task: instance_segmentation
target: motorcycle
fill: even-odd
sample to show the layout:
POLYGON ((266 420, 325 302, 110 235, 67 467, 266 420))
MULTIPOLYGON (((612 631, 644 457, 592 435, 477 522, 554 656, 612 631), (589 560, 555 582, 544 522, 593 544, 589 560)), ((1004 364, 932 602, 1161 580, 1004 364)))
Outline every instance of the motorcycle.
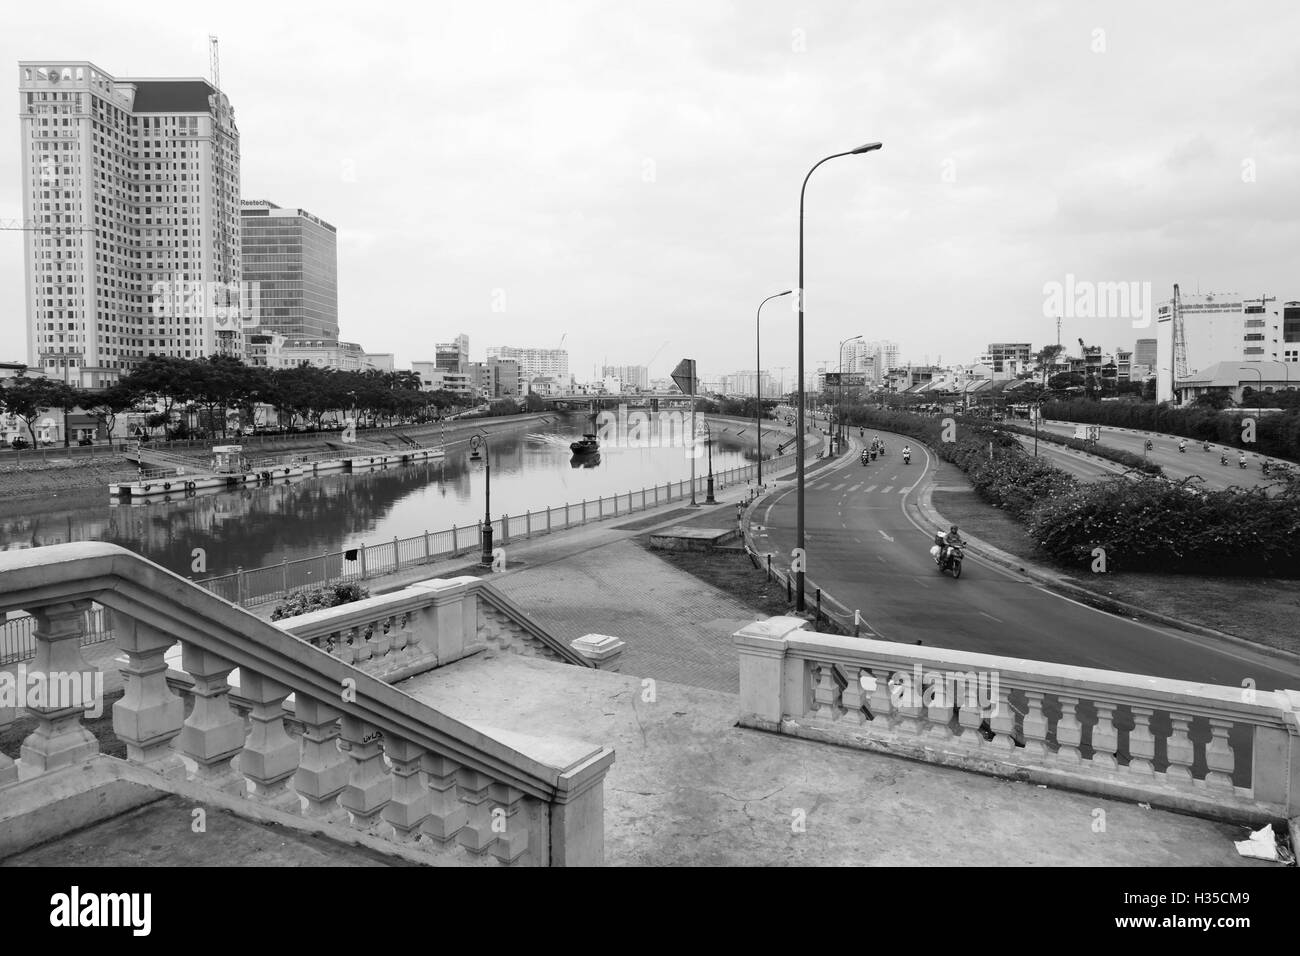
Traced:
POLYGON ((869 459, 868 452, 863 451, 861 455, 861 464, 864 466, 868 465, 869 459))
POLYGON ((1204 452, 1208 452, 1212 449, 1209 443, 1205 443, 1203 447, 1204 452))
POLYGON ((1178 449, 1180 453, 1185 453, 1186 448, 1185 444, 1180 444, 1178 449))
POLYGON ((1247 469, 1247 461, 1245 456, 1241 456, 1238 460, 1239 468, 1243 469, 1247 469))
POLYGON ((910 459, 911 457, 910 452, 903 452, 903 458, 905 465, 910 465, 910 459))
POLYGON ((1262 472, 1264 476, 1268 476, 1270 472, 1270 464, 1267 460, 1262 462, 1262 472))
POLYGON ((963 547, 959 545, 950 545, 946 547, 935 545, 932 549, 935 562, 941 573, 951 572, 955 580, 960 578, 964 551, 963 547))
POLYGON ((1151 440, 1147 440, 1145 443, 1146 450, 1153 450, 1153 443, 1151 440))
POLYGON ((1220 459, 1221 465, 1225 466, 1228 464, 1228 460, 1226 454, 1222 454, 1220 459))

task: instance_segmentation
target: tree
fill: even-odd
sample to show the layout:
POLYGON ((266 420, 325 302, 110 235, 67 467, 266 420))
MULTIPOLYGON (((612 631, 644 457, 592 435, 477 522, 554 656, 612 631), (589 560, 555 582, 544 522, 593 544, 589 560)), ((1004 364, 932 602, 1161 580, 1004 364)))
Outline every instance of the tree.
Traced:
POLYGON ((1227 407, 1230 402, 1230 395, 1224 392, 1207 392, 1198 396, 1193 404, 1199 407, 1208 408, 1218 411, 1227 407))
POLYGON ((1042 381, 1046 386, 1051 368, 1055 365, 1059 356, 1064 350, 1064 346, 1057 344, 1045 346, 1036 353, 1036 358, 1042 373, 1042 381))
POLYGON ((75 394, 75 405, 96 416, 104 425, 105 437, 111 437, 115 424, 117 415, 133 408, 137 402, 138 396, 131 388, 120 382, 100 390, 77 390, 75 394))
POLYGON ((178 402, 183 405, 196 397, 197 386, 196 361, 150 354, 122 382, 140 396, 161 405, 160 413, 166 416, 163 424, 165 440, 172 410, 178 402))
POLYGON ((27 378, 24 373, 9 380, 3 391, 3 400, 5 409, 23 422, 28 430, 33 446, 37 444, 33 423, 41 415, 53 408, 70 409, 76 405, 76 390, 62 382, 44 378, 27 378))

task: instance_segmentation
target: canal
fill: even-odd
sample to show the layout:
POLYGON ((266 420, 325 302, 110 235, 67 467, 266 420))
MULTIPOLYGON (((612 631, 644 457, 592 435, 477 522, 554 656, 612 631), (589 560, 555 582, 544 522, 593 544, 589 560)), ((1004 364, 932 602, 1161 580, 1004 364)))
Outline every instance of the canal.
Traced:
MULTIPOLYGON (((63 505, 56 500, 26 500, 0 505, 0 549, 28 548, 72 541, 106 541, 131 549, 181 575, 203 577, 247 569, 420 534, 475 524, 484 514, 484 463, 469 461, 470 449, 465 442, 452 445, 443 461, 387 468, 357 475, 335 474, 266 487, 139 504, 111 504, 107 492, 77 494, 63 505), (206 556, 206 575, 192 572, 192 553, 200 547, 206 556)), ((689 479, 692 459, 675 435, 647 434, 646 448, 636 441, 605 441, 597 458, 574 458, 568 446, 588 426, 576 418, 536 430, 536 423, 490 435, 492 513, 495 520, 503 513, 518 514, 689 479)), ((714 427, 713 466, 715 473, 753 461, 753 452, 737 434, 742 424, 714 427)), ((695 460, 698 476, 707 474, 707 454, 695 460)))

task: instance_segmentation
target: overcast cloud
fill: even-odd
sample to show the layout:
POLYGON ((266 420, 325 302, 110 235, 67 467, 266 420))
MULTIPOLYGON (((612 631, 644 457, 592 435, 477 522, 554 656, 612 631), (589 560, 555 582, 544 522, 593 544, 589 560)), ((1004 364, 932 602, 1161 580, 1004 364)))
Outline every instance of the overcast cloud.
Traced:
MULTIPOLYGON (((878 139, 883 151, 826 163, 808 186, 807 229, 807 365, 834 360, 838 340, 857 334, 898 341, 905 361, 971 361, 991 341, 1055 341, 1055 321, 1044 316, 1044 283, 1066 280, 1151 282, 1158 299, 1173 286, 1300 299, 1300 54, 1300 4, 1074 3, 487 2, 469 3, 137 3, 6 7, 0 49, 16 94, 19 59, 89 59, 116 77, 207 76, 207 34, 220 36, 221 76, 241 129, 242 195, 306 209, 338 226, 341 337, 408 363, 433 357, 433 343, 467 332, 474 360, 490 345, 565 346, 580 380, 598 363, 650 365, 654 377, 691 355, 707 376, 753 367, 754 308, 767 295, 796 285, 799 183, 818 158, 878 139)), ((21 232, 0 232, 0 360, 26 357, 21 232)), ((21 217, 18 123, 15 108, 0 117, 0 219, 21 217)), ((775 302, 764 313, 764 368, 795 370, 795 315, 775 302)), ((1128 320, 1066 320, 1062 341, 1128 347, 1139 334, 1128 320)))

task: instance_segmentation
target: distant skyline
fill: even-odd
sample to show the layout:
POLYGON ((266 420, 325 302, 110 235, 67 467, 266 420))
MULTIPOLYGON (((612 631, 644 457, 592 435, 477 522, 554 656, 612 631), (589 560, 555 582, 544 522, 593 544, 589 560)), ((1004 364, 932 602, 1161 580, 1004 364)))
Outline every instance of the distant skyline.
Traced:
MULTIPOLYGON (((434 344, 467 332, 476 359, 494 344, 555 349, 563 336, 575 376, 604 365, 649 365, 650 378, 663 378, 684 355, 715 376, 753 368, 754 311, 765 296, 796 285, 799 184, 818 158, 880 139, 882 151, 827 162, 809 182, 807 214, 807 370, 836 361, 837 341, 858 334, 898 342, 903 362, 974 360, 990 342, 1055 343, 1056 322, 1044 312, 1049 283, 1149 283, 1157 302, 1181 288, 1300 300, 1294 257, 1300 242, 1300 69, 1292 38, 1300 33, 1300 7, 1260 2, 1244 14, 1183 4, 885 4, 497 2, 382 9, 330 2, 305 9, 237 2, 199 11, 147 0, 123 8, 73 2, 52 12, 28 6, 8 10, 0 48, 16 96, 18 60, 87 58, 117 77, 208 76, 207 34, 220 36, 221 79, 241 132, 241 196, 306 209, 338 227, 339 337, 396 357, 398 369, 434 356, 434 344)), ((21 232, 0 230, 0 362, 27 356, 21 232)), ((763 367, 795 381, 794 295, 763 309, 763 367)), ((0 117, 0 220, 22 217, 17 110, 0 117)), ((1154 334, 1126 319, 1066 318, 1060 341, 1114 348, 1154 334)))

